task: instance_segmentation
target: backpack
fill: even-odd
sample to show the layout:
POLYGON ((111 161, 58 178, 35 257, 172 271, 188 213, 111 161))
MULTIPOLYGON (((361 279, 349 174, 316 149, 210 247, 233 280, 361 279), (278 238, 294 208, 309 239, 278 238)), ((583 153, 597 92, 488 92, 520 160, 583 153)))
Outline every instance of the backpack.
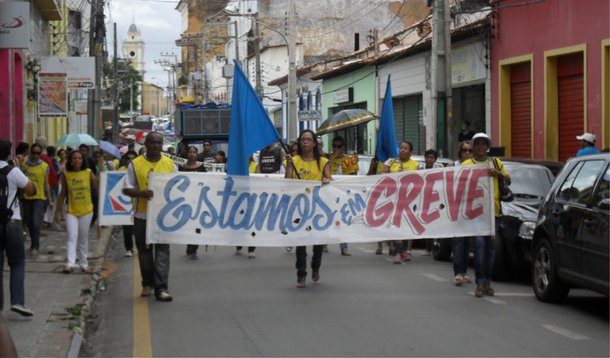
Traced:
POLYGON ((12 206, 14 205, 17 195, 16 195, 12 202, 8 206, 9 190, 8 175, 14 167, 10 165, 0 169, 0 225, 4 225, 10 222, 12 218, 13 214, 12 206))

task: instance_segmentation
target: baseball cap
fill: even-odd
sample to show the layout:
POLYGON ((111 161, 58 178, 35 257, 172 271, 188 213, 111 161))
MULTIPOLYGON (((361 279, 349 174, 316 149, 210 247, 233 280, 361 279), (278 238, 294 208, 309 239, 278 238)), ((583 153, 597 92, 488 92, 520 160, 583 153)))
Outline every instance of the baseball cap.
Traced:
POLYGON ((483 139, 487 140, 489 146, 491 147, 492 143, 492 141, 490 137, 486 134, 481 132, 479 133, 477 133, 472 137, 471 142, 474 144, 477 139, 483 139))
POLYGON ((576 136, 576 139, 581 141, 585 141, 593 144, 595 143, 596 137, 595 135, 587 132, 585 132, 585 133, 579 136, 576 136))

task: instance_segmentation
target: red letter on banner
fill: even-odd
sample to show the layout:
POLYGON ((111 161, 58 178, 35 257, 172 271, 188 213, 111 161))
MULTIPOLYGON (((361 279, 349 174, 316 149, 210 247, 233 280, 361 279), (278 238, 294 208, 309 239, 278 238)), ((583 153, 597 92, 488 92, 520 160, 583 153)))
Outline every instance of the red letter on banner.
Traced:
POLYGON ((413 211, 410 207, 410 204, 418 198, 424 184, 423 178, 418 174, 415 173, 411 174, 406 174, 399 179, 400 183, 400 187, 396 204, 396 209, 393 218, 393 223, 395 227, 400 227, 403 212, 405 214, 411 226, 415 233, 420 234, 425 230, 424 226, 419 222, 413 211))
POLYGON ((397 189, 395 180, 387 177, 380 180, 373 189, 366 206, 365 217, 365 223, 370 227, 379 227, 385 223, 391 215, 394 208, 393 202, 390 201, 381 205, 377 209, 376 206, 378 201, 384 192, 386 198, 395 194, 397 189))
MULTIPOLYGON (((484 178, 487 180, 488 174, 488 168, 478 168, 473 170, 470 176, 468 187, 468 192, 466 198, 466 206, 465 213, 466 217, 471 220, 483 214, 483 208, 480 204, 476 207, 473 206, 476 199, 482 198, 484 195, 484 190, 478 185, 479 179, 484 178)), ((489 189, 493 192, 493 187, 489 189)))
POLYGON ((429 174, 425 176, 425 185, 423 195, 423 199, 421 219, 426 224, 428 224, 440 217, 439 209, 435 209, 430 212, 430 206, 435 202, 439 202, 439 193, 436 191, 434 189, 435 182, 439 181, 443 179, 443 172, 435 172, 429 174))

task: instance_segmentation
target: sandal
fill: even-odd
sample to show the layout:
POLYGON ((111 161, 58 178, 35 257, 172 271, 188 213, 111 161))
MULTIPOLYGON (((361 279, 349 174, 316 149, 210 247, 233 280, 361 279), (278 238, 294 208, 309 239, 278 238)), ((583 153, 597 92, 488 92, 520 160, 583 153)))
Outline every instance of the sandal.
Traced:
POLYGON ((296 287, 299 288, 304 288, 305 286, 306 279, 304 278, 300 278, 297 280, 297 284, 296 287))
POLYGON ((477 285, 474 293, 475 297, 480 298, 484 296, 484 289, 482 285, 477 285))
POLYGON ((466 283, 472 283, 472 280, 470 276, 466 274, 463 274, 462 279, 463 277, 463 282, 466 283))
POLYGON ((454 284, 457 286, 462 286, 464 282, 464 278, 461 274, 457 274, 454 278, 454 284))

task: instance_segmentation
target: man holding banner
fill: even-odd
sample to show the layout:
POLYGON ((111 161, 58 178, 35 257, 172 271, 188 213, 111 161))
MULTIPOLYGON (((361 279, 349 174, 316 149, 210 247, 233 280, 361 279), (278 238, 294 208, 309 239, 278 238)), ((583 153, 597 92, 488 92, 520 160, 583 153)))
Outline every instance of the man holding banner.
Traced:
POLYGON ((150 132, 145 140, 146 153, 134 159, 128 168, 123 189, 124 194, 135 199, 134 232, 143 287, 140 296, 147 297, 154 293, 157 300, 165 302, 173 301, 168 291, 168 282, 170 263, 170 255, 169 244, 146 244, 146 218, 148 207, 148 201, 153 198, 153 191, 149 189, 149 176, 150 172, 165 173, 177 173, 177 168, 171 159, 161 154, 163 138, 158 132, 150 132))

